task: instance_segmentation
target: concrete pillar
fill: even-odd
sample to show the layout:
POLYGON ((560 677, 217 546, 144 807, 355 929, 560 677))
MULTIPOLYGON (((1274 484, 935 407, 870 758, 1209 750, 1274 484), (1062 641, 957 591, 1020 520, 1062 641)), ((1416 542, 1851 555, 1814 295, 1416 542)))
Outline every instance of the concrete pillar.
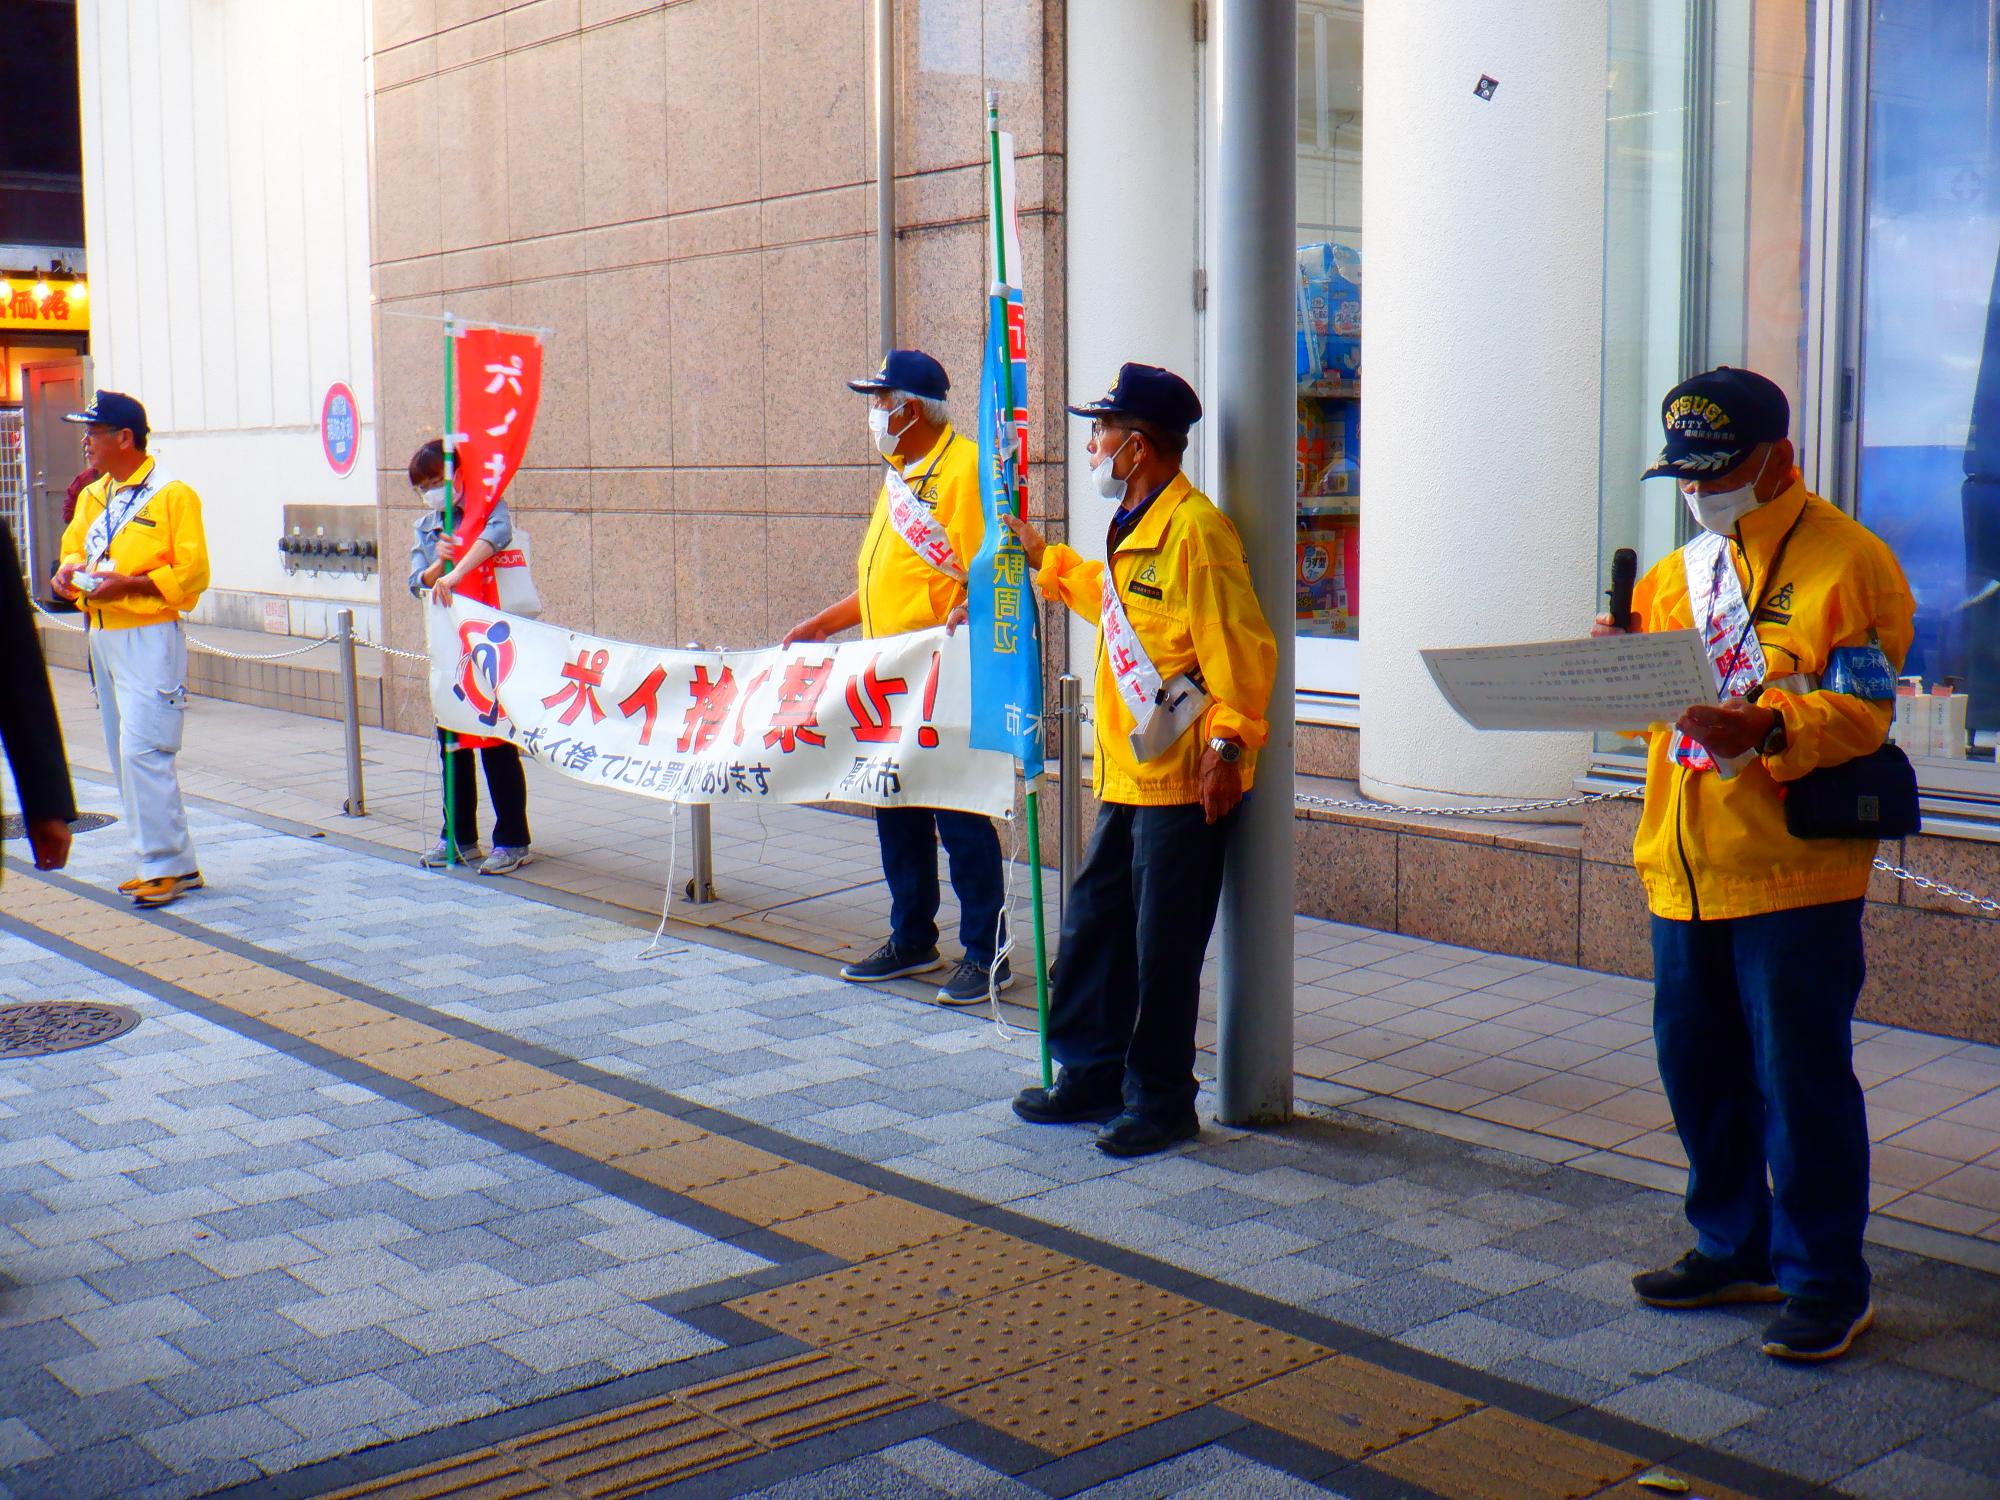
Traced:
POLYGON ((1479 0, 1430 0, 1424 5, 1371 4, 1365 8, 1363 558, 1366 603, 1361 672, 1361 784, 1367 795, 1406 805, 1500 802, 1564 795, 1589 758, 1587 735, 1477 734, 1436 693, 1417 655, 1418 647, 1551 639, 1583 633, 1605 583, 1597 578, 1606 46, 1606 12, 1601 0, 1533 0, 1511 8, 1479 0), (1474 93, 1482 73, 1499 81, 1490 103, 1474 93))

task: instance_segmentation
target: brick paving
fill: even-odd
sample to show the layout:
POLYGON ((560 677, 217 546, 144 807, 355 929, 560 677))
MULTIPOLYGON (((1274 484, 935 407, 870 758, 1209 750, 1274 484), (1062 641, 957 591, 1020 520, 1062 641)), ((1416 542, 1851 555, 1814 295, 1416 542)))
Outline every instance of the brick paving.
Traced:
MULTIPOLYGON (((1644 982, 1301 917, 1295 925, 1295 1060, 1303 1097, 1674 1190, 1686 1164, 1658 1083, 1650 1032, 1650 987, 1644 982)), ((1877 1236, 2000 1269, 2000 1048, 1860 1022, 1855 1061, 1869 1101, 1877 1236)), ((344 774, 338 725, 266 709, 196 698, 180 763, 189 793, 412 855, 435 837, 435 752, 423 737, 365 730, 369 818, 339 816, 344 774)), ((879 941, 888 901, 868 820, 811 808, 719 809, 713 815, 719 901, 696 907, 676 893, 675 920, 842 959, 866 954, 879 941)), ((528 771, 539 858, 518 879, 658 916, 672 819, 665 805, 582 787, 532 764, 528 771)), ((53 672, 74 761, 83 769, 103 767, 95 710, 81 674, 53 672)), ((1202 1041, 1213 1041, 1214 959, 1210 957, 1202 1041)), ((682 815, 675 886, 687 881, 689 858, 682 815)), ((940 920, 949 947, 957 913, 947 890, 940 920)), ((101 787, 92 806, 116 803, 101 787)))
MULTIPOLYGON (((630 915, 506 883, 425 875, 400 862, 203 809, 196 825, 210 886, 156 924, 583 1083, 725 1120, 756 1148, 914 1202, 1008 1216, 1016 1231, 1244 1314, 1628 1448, 1712 1465, 1739 1494, 1990 1495, 2000 1456, 2000 1280, 1950 1261, 1877 1244, 1879 1323, 1855 1358, 1828 1369, 1783 1368, 1755 1351, 1756 1309, 1669 1316, 1634 1307, 1626 1278, 1683 1247, 1677 1201, 1643 1183, 1382 1118, 1380 1101, 1310 1106, 1296 1127, 1259 1136, 1210 1126, 1190 1149, 1133 1165, 1103 1159, 1078 1131, 1021 1126, 1004 1102, 1033 1069, 1030 1039, 896 993, 841 985, 823 966, 719 933, 649 960, 630 915)), ((644 1192, 364 1067, 263 1034, 119 966, 139 945, 107 918, 99 945, 53 940, 13 919, 0 932, 0 992, 11 998, 91 997, 138 1008, 140 1027, 94 1049, 0 1064, 0 1486, 8 1496, 322 1492, 368 1465, 409 1468, 459 1433, 537 1412, 536 1427, 707 1374, 773 1341, 720 1304, 754 1286, 821 1272, 838 1261, 673 1193, 644 1192)), ((686 1491, 784 1496, 1379 1494, 1329 1452, 1210 1406, 1060 1458, 922 1406, 703 1476, 686 1491)), ((123 877, 122 829, 79 839, 70 891, 123 877)), ((16 869, 0 899, 4 918, 42 884, 16 869)))

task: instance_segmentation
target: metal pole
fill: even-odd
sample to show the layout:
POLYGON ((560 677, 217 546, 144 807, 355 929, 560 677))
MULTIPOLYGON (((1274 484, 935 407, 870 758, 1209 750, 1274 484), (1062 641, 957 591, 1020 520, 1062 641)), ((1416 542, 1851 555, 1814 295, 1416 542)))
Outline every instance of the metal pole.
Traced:
POLYGON ((357 673, 352 608, 341 608, 336 611, 336 636, 342 688, 342 713, 346 756, 347 796, 343 809, 344 815, 358 817, 366 815, 363 779, 357 673))
POLYGON ((1060 916, 1066 918, 1067 905, 1081 860, 1081 756, 1082 718, 1080 678, 1067 672, 1058 677, 1059 755, 1058 846, 1060 869, 1060 916))
POLYGON ((1277 636, 1277 674, 1267 713, 1269 740, 1256 759, 1255 792, 1237 815, 1224 886, 1218 1043, 1218 1114, 1226 1123, 1277 1124, 1290 1117, 1293 1097, 1294 729, 1294 613, 1295 261, 1296 5, 1265 0, 1218 0, 1219 149, 1216 175, 1218 246, 1215 304, 1218 355, 1212 405, 1218 410, 1221 503, 1240 531, 1257 594, 1277 636))
POLYGON ((705 904, 715 900, 714 872, 712 841, 712 808, 707 804, 692 804, 689 808, 693 862, 692 875, 687 888, 689 900, 694 904, 705 904))
POLYGON ((896 290, 895 135, 896 123, 894 54, 895 46, 894 0, 874 0, 873 8, 877 211, 876 225, 879 297, 879 342, 884 356, 896 346, 896 290))

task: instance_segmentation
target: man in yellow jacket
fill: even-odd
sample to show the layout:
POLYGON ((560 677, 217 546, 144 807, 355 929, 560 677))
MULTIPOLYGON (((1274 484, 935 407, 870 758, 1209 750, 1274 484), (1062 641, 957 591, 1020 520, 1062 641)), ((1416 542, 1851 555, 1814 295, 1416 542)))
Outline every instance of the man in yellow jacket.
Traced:
POLYGON ((137 877, 119 888, 141 907, 165 906, 202 884, 173 762, 182 740, 187 650, 182 621, 209 583, 209 568, 199 497, 146 453, 149 425, 143 405, 123 392, 99 391, 88 408, 64 418, 84 425, 86 461, 103 476, 83 491, 61 542, 62 559, 51 585, 61 597, 80 601, 88 621, 89 660, 110 759, 139 867, 137 877))
MULTIPOLYGON (((940 362, 920 350, 891 351, 875 375, 849 382, 850 389, 868 397, 871 439, 889 466, 857 559, 857 590, 791 628, 782 643, 818 642, 855 625, 869 638, 927 629, 946 623, 966 600, 965 571, 984 539, 977 443, 952 429, 945 404, 950 381, 940 362)), ((996 957, 1004 893, 999 838, 988 817, 946 809, 887 807, 877 811, 878 842, 891 901, 889 938, 869 956, 843 966, 842 977, 862 984, 934 971, 946 963, 937 948, 940 899, 936 845, 943 840, 960 909, 961 960, 935 997, 944 1005, 974 1005, 1012 982, 1009 964, 996 957)))
POLYGON ((1673 1266, 1634 1277, 1635 1292, 1650 1305, 1673 1309, 1785 1301, 1763 1340, 1764 1353, 1794 1361, 1838 1358, 1873 1321, 1862 1236, 1868 1211, 1868 1136, 1863 1099, 1851 1062, 1850 1022, 1864 975, 1862 917, 1875 840, 1793 837, 1786 824, 1785 789, 1809 773, 1869 755, 1882 746, 1891 720, 1896 675, 1912 639, 1913 598, 1895 557, 1881 540, 1804 487, 1788 437, 1789 402, 1774 382, 1727 366, 1682 383, 1663 402, 1666 448, 1645 477, 1672 476, 1698 527, 1690 544, 1653 567, 1634 592, 1631 621, 1599 620, 1599 631, 1699 629, 1722 684, 1719 704, 1692 706, 1673 729, 1650 734, 1645 804, 1633 851, 1652 913, 1656 1044, 1663 1083, 1690 1163, 1686 1208, 1697 1246, 1673 1266))
POLYGON ((1194 1058, 1201 967, 1219 902, 1225 851, 1236 808, 1251 786, 1275 672, 1275 641, 1256 598, 1235 527, 1180 470, 1189 429, 1202 415, 1199 399, 1183 379, 1161 368, 1127 363, 1105 398, 1067 409, 1093 420, 1089 444, 1094 488, 1117 504, 1101 562, 1044 539, 1022 519, 1009 517, 1045 596, 1100 624, 1096 662, 1094 778, 1102 812, 1066 907, 1049 1017, 1050 1049, 1063 1066, 1053 1089, 1027 1088, 1012 1103, 1017 1116, 1033 1123, 1107 1122, 1096 1140, 1101 1151, 1119 1157, 1153 1153, 1198 1134, 1194 1058))

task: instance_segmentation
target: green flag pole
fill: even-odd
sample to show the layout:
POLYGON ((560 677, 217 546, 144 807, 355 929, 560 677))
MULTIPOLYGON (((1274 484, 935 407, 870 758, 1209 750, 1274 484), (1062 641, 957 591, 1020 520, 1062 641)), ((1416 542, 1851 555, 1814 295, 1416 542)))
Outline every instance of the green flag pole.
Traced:
MULTIPOLYGON (((1035 973, 1042 1087, 1053 1088, 1054 1078, 1049 1046, 1049 1006, 1047 940, 1044 910, 1038 787, 1041 777, 1029 781, 1024 799, 1030 872, 1035 973)), ((986 100, 996 280, 1007 284, 1005 205, 1003 201, 997 91, 988 91, 986 100)), ((1012 427, 1015 408, 1010 347, 1000 369, 1005 425, 1012 427)), ((1024 489, 1019 468, 1021 453, 1017 443, 1015 452, 1016 478, 1012 501, 1016 515, 1025 520, 1024 489)), ((1038 659, 1036 669, 1039 675, 1043 667, 1038 659)))
MULTIPOLYGON (((445 419, 442 439, 445 491, 441 538, 453 530, 456 467, 455 422, 455 342, 457 327, 454 316, 448 313, 444 317, 444 395, 445 419)), ((450 731, 441 729, 441 763, 447 868, 460 862, 460 850, 456 835, 454 799, 452 793, 452 763, 449 756, 454 752, 456 736, 450 731)))

